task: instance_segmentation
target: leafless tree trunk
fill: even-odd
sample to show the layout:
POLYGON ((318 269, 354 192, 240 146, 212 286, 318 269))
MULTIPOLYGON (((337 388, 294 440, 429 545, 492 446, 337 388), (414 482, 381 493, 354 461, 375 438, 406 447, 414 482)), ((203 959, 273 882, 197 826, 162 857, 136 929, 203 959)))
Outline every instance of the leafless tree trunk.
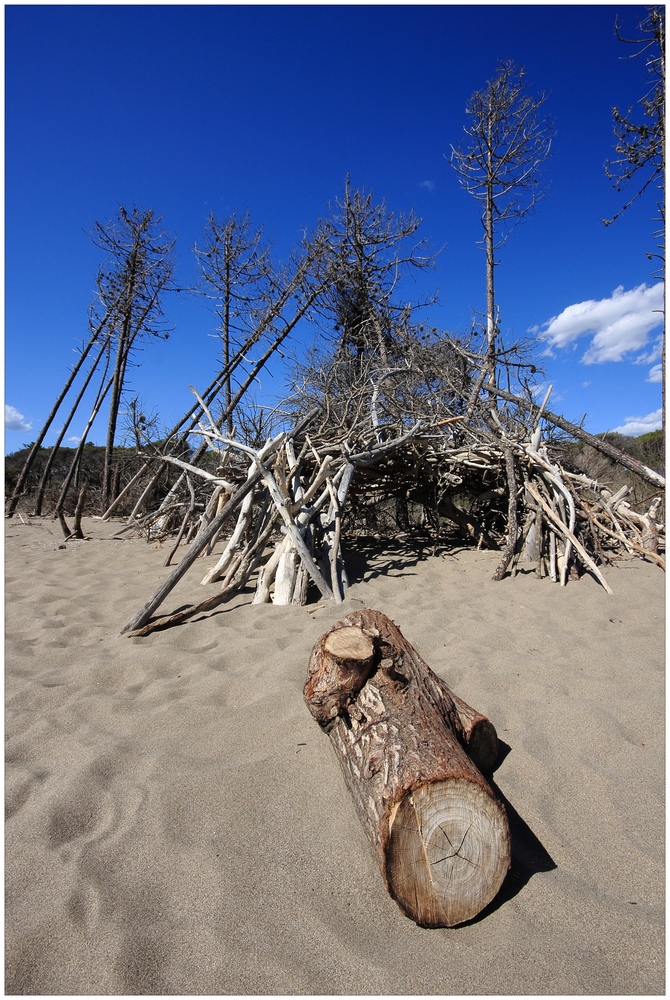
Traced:
MULTIPOLYGON (((104 354, 109 351, 109 338, 106 339, 101 350, 95 359, 66 419, 48 458, 39 483, 35 499, 34 512, 35 516, 41 516, 44 496, 48 483, 52 467, 66 433, 80 405, 81 401, 104 354)), ((105 376, 103 373, 103 382, 105 376)))
POLYGON ((498 321, 494 281, 496 251, 506 240, 512 228, 531 211, 543 193, 539 186, 539 168, 550 152, 554 129, 547 118, 539 116, 547 95, 541 94, 536 99, 527 94, 523 70, 509 60, 499 64, 496 77, 488 82, 483 90, 475 92, 469 100, 466 110, 471 120, 470 126, 463 128, 468 139, 466 147, 452 148, 451 162, 465 190, 482 203, 482 221, 486 262, 486 357, 487 387, 496 385, 496 348, 498 321))
POLYGON ((224 221, 219 221, 211 214, 206 227, 203 249, 195 249, 205 287, 205 295, 213 300, 215 311, 219 319, 219 331, 222 343, 224 404, 228 437, 233 435, 232 375, 234 368, 231 364, 233 353, 255 333, 259 320, 272 300, 271 286, 272 270, 268 247, 262 244, 262 229, 252 233, 248 213, 239 220, 236 212, 224 221))
POLYGON ((116 218, 107 224, 95 223, 93 237, 94 243, 108 254, 108 264, 99 272, 98 285, 102 305, 115 302, 110 324, 114 337, 115 357, 107 429, 102 488, 102 511, 106 510, 112 502, 113 453, 120 406, 124 388, 128 363, 137 340, 142 336, 167 337, 162 320, 161 296, 168 289, 174 268, 173 255, 174 242, 161 231, 152 211, 143 211, 133 208, 130 212, 121 206, 116 218))
MULTIPOLYGON (((8 517, 12 517, 15 511, 19 499, 27 481, 28 476, 44 439, 69 391, 92 349, 99 341, 109 321, 109 317, 106 313, 92 331, 86 346, 82 350, 48 416, 37 438, 31 448, 19 476, 8 504, 6 513, 8 517)), ((72 419, 77 404, 76 403, 67 421, 72 419)), ((83 393, 77 397, 79 402, 83 393)), ((96 361, 93 371, 97 365, 96 361)))

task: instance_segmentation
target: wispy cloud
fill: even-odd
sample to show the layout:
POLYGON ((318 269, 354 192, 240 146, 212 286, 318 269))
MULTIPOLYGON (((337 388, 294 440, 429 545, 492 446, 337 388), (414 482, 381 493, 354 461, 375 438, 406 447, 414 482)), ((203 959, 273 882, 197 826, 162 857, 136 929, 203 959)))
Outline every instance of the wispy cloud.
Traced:
POLYGON ((657 364, 651 368, 648 374, 646 381, 652 383, 662 383, 662 364, 657 364))
POLYGON ((32 429, 32 425, 15 407, 5 404, 5 426, 6 430, 27 431, 32 429))
POLYGON ((592 342, 580 360, 586 364, 603 363, 609 361, 621 361, 626 356, 642 350, 648 342, 649 334, 663 322, 663 283, 650 286, 642 284, 628 291, 621 286, 615 289, 610 297, 599 300, 588 300, 568 306, 558 315, 537 327, 532 327, 530 331, 546 342, 550 349, 567 347, 583 337, 589 336, 592 342))
POLYGON ((662 428, 662 411, 660 408, 645 416, 639 417, 627 417, 625 422, 622 426, 614 428, 614 431, 621 434, 631 436, 638 436, 662 428))
POLYGON ((426 191, 431 192, 435 190, 435 182, 431 180, 425 180, 421 181, 419 186, 426 191))

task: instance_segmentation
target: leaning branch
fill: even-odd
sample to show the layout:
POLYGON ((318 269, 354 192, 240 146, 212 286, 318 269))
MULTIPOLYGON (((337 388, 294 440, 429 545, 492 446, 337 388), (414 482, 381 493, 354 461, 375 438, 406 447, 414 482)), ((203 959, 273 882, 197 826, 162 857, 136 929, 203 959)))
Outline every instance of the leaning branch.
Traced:
MULTIPOLYGON (((206 527, 201 530, 180 562, 147 602, 125 626, 121 631, 120 635, 140 629, 148 622, 152 615, 206 547, 211 539, 217 535, 227 518, 262 477, 262 469, 257 467, 242 486, 237 490, 221 510, 206 527)), ((284 432, 266 445, 259 457, 265 459, 282 445, 288 435, 284 432)), ((314 408, 302 419, 290 433, 293 438, 305 429, 318 412, 318 408, 314 408)))
POLYGON ((539 415, 551 423, 594 448, 630 470, 644 480, 658 488, 665 489, 665 478, 639 461, 608 442, 590 434, 580 427, 546 409, 542 410, 537 404, 512 394, 495 386, 487 385, 487 391, 495 394, 508 401, 516 404, 528 410, 534 418, 539 415))

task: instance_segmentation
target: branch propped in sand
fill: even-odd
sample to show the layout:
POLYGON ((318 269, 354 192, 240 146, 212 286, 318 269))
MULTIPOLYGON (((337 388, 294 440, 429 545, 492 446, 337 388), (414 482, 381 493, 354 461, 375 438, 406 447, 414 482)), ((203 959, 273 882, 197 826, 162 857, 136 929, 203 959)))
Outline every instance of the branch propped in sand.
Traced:
MULTIPOLYGON (((218 533, 230 514, 234 511, 262 477, 261 468, 257 468, 234 494, 219 513, 198 535, 181 561, 154 594, 121 631, 120 635, 138 630, 147 624, 151 616, 208 545, 210 539, 218 533)), ((260 464, 281 446, 288 435, 284 431, 265 446, 259 454, 260 464)), ((318 409, 314 409, 299 422, 291 433, 295 436, 305 429, 318 413, 318 409)))

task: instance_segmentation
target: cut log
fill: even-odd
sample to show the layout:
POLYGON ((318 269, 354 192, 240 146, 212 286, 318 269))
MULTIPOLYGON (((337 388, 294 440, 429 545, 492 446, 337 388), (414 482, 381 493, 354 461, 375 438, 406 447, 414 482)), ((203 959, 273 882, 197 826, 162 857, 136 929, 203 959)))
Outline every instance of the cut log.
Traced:
POLYGON ((313 649, 304 696, 311 713, 330 738, 360 818, 376 854, 388 890, 404 912, 422 927, 453 926, 475 917, 496 896, 510 865, 510 839, 506 813, 476 764, 490 768, 497 753, 497 736, 491 723, 454 694, 428 666, 391 621, 379 612, 366 609, 349 614, 321 637, 313 649))

